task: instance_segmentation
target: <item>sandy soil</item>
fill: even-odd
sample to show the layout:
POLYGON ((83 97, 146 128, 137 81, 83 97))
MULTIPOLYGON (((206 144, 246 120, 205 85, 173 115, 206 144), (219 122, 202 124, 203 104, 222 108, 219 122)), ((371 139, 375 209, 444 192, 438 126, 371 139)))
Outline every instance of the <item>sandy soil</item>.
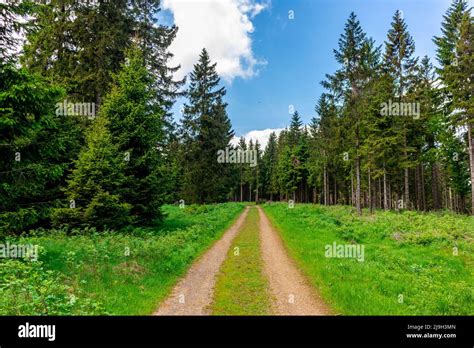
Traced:
POLYGON ((171 295, 163 302, 154 315, 210 315, 209 307, 212 302, 212 296, 217 274, 223 261, 225 260, 232 241, 239 231, 248 213, 247 207, 231 228, 224 233, 223 237, 219 240, 203 255, 190 268, 184 278, 179 281, 172 291, 171 295))
POLYGON ((278 233, 274 230, 262 209, 258 206, 260 221, 260 232, 262 255, 264 263, 264 270, 269 280, 270 289, 273 296, 273 313, 276 315, 327 315, 331 314, 329 308, 310 285, 299 269, 288 255, 278 233))

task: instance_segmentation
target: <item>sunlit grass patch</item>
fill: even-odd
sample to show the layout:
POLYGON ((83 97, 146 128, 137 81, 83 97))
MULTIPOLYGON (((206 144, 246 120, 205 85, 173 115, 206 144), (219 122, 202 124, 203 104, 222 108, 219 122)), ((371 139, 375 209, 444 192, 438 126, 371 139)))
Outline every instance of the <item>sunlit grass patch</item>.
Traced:
POLYGON ((339 313, 353 315, 474 315, 474 281, 473 252, 474 218, 448 213, 386 212, 378 211, 372 216, 366 210, 363 217, 358 217, 351 207, 341 206, 328 207, 309 205, 296 205, 294 209, 288 209, 288 204, 274 204, 263 207, 279 231, 290 253, 330 305, 339 313), (354 258, 325 257, 325 247, 335 242, 339 244, 360 244, 364 246, 364 261, 360 262, 354 258))

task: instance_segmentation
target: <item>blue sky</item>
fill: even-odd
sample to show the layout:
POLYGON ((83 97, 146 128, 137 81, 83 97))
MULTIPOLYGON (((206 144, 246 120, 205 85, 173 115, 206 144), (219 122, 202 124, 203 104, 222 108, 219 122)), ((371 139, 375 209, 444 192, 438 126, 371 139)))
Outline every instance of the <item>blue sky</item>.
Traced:
MULTIPOLYGON (((289 105, 293 105, 299 112, 305 124, 315 115, 314 106, 319 95, 323 92, 320 81, 324 79, 326 73, 333 73, 337 68, 333 54, 350 12, 355 11, 367 35, 374 38, 378 44, 383 44, 394 13, 398 9, 402 11, 410 32, 415 41, 417 55, 422 56, 426 54, 435 62, 435 47, 432 41, 433 35, 440 35, 440 25, 443 15, 450 4, 448 0, 273 0, 260 2, 267 6, 256 14, 246 16, 254 27, 245 34, 250 41, 251 50, 250 59, 248 51, 241 60, 244 67, 250 61, 260 61, 252 67, 253 75, 241 77, 243 73, 236 72, 222 82, 227 88, 228 112, 237 135, 243 135, 254 130, 273 129, 286 127, 289 122, 289 105), (289 19, 289 11, 293 11, 295 19, 289 19)), ((180 20, 184 23, 186 17, 171 8, 164 12, 170 22, 175 17, 178 25, 180 20)), ((218 48, 219 44, 215 40, 208 45, 213 45, 210 54, 216 51, 218 66, 221 54, 218 48)), ((201 26, 219 25, 218 21, 213 23, 212 15, 207 9, 208 17, 201 26)), ((193 41, 194 37, 181 37, 184 46, 193 41)), ((227 0, 231 1, 242 1, 254 5, 260 3, 256 0, 227 0)), ((234 39, 231 32, 227 41, 223 36, 223 45, 234 39)), ((203 28, 205 35, 212 36, 211 32, 203 28)), ((225 32, 226 26, 221 29, 215 28, 220 32, 225 32)), ((229 63, 222 61, 223 66, 229 63)))

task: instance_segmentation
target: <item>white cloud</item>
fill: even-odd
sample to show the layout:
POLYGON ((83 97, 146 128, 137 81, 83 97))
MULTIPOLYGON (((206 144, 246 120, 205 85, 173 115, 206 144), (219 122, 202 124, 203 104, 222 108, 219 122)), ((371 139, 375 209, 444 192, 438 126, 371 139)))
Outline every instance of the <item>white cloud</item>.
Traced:
POLYGON ((258 68, 266 61, 256 58, 252 50, 252 40, 250 35, 254 30, 252 19, 266 8, 269 0, 226 0, 163 0, 163 9, 172 11, 174 22, 179 28, 177 35, 169 50, 175 55, 172 63, 182 65, 177 77, 181 77, 190 72, 197 61, 199 54, 203 48, 207 49, 213 62, 217 62, 217 72, 225 80, 230 83, 235 77, 250 78, 258 74, 258 68))
MULTIPOLYGON (((263 151, 264 150, 268 142, 269 137, 272 132, 275 132, 278 138, 279 133, 285 128, 276 128, 278 129, 274 129, 254 130, 249 132, 243 135, 243 136, 246 140, 247 144, 251 138, 254 143, 257 139, 260 144, 263 151)), ((231 140, 231 144, 236 145, 238 144, 240 137, 234 136, 235 137, 231 140)))

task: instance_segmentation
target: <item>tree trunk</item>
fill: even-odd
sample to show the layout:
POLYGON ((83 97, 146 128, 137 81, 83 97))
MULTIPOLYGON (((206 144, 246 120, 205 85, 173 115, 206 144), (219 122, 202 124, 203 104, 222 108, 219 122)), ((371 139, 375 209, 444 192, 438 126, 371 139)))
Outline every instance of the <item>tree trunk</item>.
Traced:
POLYGON ((371 177, 371 171, 369 167, 368 172, 368 197, 369 203, 370 213, 373 213, 373 201, 372 194, 371 177))
POLYGON ((360 166, 360 160, 359 156, 357 156, 356 161, 356 207, 358 215, 362 215, 361 200, 361 185, 360 166))
POLYGON ((392 204, 392 194, 391 185, 389 181, 388 183, 388 198, 389 196, 388 203, 388 208, 389 210, 392 209, 393 205, 392 204))
POLYGON ((432 166, 432 187, 433 205, 433 209, 435 210, 439 210, 440 208, 440 202, 438 182, 438 169, 437 162, 434 162, 432 166))
POLYGON ((422 197, 422 210, 425 211, 426 211, 426 199, 425 184, 425 180, 424 175, 425 177, 424 171, 424 167, 422 163, 421 165, 421 185, 422 193, 421 191, 422 197))
MULTIPOLYGON (((410 205, 409 188, 409 169, 407 168, 405 168, 404 175, 404 195, 405 201, 404 199, 403 205, 405 209, 410 209, 410 205)), ((406 151, 405 153, 405 157, 407 158, 406 151)))
POLYGON ((470 167, 471 187, 471 215, 474 215, 474 145, 473 128, 473 124, 469 122, 468 125, 468 131, 469 153, 470 167))
POLYGON ((354 196, 355 196, 354 185, 353 172, 351 172, 351 205, 354 206, 355 199, 354 196))
POLYGON ((421 183, 420 164, 418 164, 416 168, 416 196, 417 208, 418 210, 422 210, 422 202, 421 183))
POLYGON ((243 202, 243 184, 241 181, 240 186, 240 202, 243 202))
POLYGON ((384 169, 383 180, 383 187, 384 193, 383 191, 384 206, 384 210, 387 211, 389 210, 388 196, 388 192, 387 179, 385 170, 384 169))
POLYGON ((327 168, 325 164, 324 166, 324 171, 323 175, 324 175, 323 181, 324 189, 324 205, 328 205, 328 192, 327 175, 327 168))
POLYGON ((381 180, 379 176, 378 181, 378 190, 377 205, 378 209, 382 209, 382 189, 381 180))

